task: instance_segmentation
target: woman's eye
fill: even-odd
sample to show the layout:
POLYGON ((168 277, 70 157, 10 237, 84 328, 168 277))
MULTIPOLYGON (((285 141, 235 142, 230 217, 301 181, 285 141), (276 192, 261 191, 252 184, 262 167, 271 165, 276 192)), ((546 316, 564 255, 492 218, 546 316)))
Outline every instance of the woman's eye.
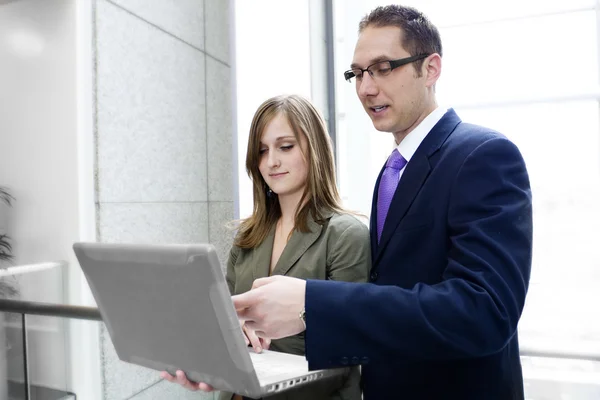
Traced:
POLYGON ((281 149, 285 151, 287 151, 291 150, 294 146, 295 145, 288 145, 284 146, 281 146, 281 149))
POLYGON ((260 149, 259 152, 260 155, 264 154, 267 150, 268 149, 260 149))

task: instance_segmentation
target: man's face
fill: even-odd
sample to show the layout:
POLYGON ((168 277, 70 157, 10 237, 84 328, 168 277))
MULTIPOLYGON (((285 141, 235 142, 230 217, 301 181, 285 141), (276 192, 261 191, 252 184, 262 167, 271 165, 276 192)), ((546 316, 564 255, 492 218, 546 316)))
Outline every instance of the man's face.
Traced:
MULTIPOLYGON (((419 78, 413 64, 407 64, 394 69, 386 76, 372 78, 368 73, 364 73, 362 79, 355 79, 356 90, 363 107, 370 117, 376 130, 394 133, 397 140, 402 138, 428 114, 428 95, 426 83, 426 73, 419 78)), ((397 27, 390 26, 386 27, 367 27, 360 34, 355 49, 352 66, 364 69, 378 61, 399 59, 411 56, 401 45, 402 30, 397 27)))

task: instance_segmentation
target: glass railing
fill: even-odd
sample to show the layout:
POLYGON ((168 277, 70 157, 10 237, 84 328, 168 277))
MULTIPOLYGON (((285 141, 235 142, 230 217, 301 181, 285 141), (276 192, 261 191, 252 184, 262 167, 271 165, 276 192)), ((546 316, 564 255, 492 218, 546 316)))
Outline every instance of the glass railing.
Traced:
MULTIPOLYGON (((71 392, 65 378, 69 373, 69 363, 65 356, 76 349, 68 349, 63 327, 77 319, 82 323, 100 324, 101 316, 97 308, 17 300, 0 299, 0 400, 68 400, 77 398, 76 393, 71 392)), ((591 400, 600 399, 600 355, 588 349, 574 349, 576 348, 548 350, 526 345, 521 350, 526 400, 561 400, 568 399, 591 400)))
POLYGON ((76 394, 69 391, 65 378, 69 361, 65 359, 68 353, 63 327, 71 319, 81 319, 101 322, 101 316, 96 308, 61 305, 14 300, 0 299, 0 400, 65 400, 76 399, 76 394))
POLYGON ((99 325, 100 315, 96 308, 85 308, 62 305, 66 299, 64 283, 67 263, 59 261, 13 266, 0 269, 0 278, 4 284, 17 289, 19 296, 8 299, 0 298, 0 400, 42 400, 75 399, 75 394, 70 391, 70 354, 76 349, 69 349, 69 331, 75 319, 82 319, 84 323, 99 325))
POLYGON ((526 356, 522 355, 521 359, 523 371, 526 400, 595 400, 600 399, 600 360, 576 359, 574 355, 569 358, 562 354, 560 358, 526 356))

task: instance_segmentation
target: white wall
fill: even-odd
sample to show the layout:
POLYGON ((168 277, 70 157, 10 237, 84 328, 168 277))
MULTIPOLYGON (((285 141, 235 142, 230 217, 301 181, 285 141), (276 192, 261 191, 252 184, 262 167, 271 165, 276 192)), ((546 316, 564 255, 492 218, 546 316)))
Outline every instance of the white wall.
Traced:
MULTIPOLYGON (((70 266, 65 270, 25 276, 19 279, 22 296, 25 300, 80 304, 89 302, 72 250, 73 242, 93 236, 93 226, 84 226, 83 221, 93 221, 93 215, 82 216, 80 201, 81 182, 92 181, 94 176, 80 177, 81 166, 94 160, 80 160, 82 137, 87 137, 91 141, 92 130, 78 132, 78 103, 78 91, 76 3, 90 3, 71 0, 19 0, 0 5, 0 122, 0 184, 9 187, 16 200, 9 216, 7 230, 13 239, 16 265, 59 260, 66 260, 70 266)), ((90 399, 78 388, 88 386, 88 390, 95 391, 76 368, 73 380, 68 369, 82 365, 75 360, 83 355, 68 353, 70 336, 78 343, 82 343, 78 336, 85 331, 97 331, 97 322, 70 323, 58 318, 44 318, 32 316, 29 320, 30 334, 30 370, 32 382, 60 389, 69 388, 90 399), (68 333, 72 327, 78 335, 68 333)), ((87 334, 88 344, 95 339, 87 334)), ((77 352, 86 350, 76 345, 77 352)), ((87 213, 93 212, 93 207, 88 207, 87 213)), ((11 371, 18 377, 21 371, 11 371)))

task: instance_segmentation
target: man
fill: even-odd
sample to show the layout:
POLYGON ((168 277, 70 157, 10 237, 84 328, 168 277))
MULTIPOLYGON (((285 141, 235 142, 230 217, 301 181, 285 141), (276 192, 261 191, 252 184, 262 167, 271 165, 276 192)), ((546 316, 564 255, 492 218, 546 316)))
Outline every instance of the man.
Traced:
POLYGON ((532 246, 532 211, 530 186, 525 164, 517 148, 502 135, 489 129, 463 123, 454 111, 438 108, 435 96, 435 86, 442 69, 442 47, 438 31, 423 14, 410 7, 388 6, 375 9, 361 21, 351 69, 345 73, 346 78, 355 81, 358 96, 377 130, 393 133, 398 146, 389 158, 375 185, 371 218, 372 270, 367 284, 304 280, 276 276, 255 281, 254 290, 233 298, 239 315, 259 336, 273 339, 296 334, 306 329, 306 355, 311 369, 330 368, 362 363, 364 399, 524 399, 517 333, 517 326, 524 304, 530 275, 532 246))

